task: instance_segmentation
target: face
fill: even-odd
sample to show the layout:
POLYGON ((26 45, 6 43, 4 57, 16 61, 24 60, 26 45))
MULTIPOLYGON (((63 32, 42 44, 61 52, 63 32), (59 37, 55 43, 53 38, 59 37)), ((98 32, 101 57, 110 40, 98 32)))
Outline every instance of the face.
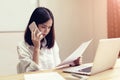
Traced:
POLYGON ((42 33, 43 37, 44 37, 50 32, 52 24, 52 19, 51 19, 46 22, 42 24, 39 24, 38 27, 39 29, 42 33))

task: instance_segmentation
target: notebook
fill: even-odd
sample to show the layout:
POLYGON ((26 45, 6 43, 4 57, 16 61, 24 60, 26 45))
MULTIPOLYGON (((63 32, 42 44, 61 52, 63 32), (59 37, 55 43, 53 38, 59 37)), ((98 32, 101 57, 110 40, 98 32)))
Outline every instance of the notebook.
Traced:
POLYGON ((93 40, 88 40, 90 41, 87 41, 81 44, 73 53, 60 63, 56 68, 58 68, 63 65, 70 64, 75 60, 81 56, 87 48, 88 46, 92 41, 93 40))
POLYGON ((46 73, 41 73, 29 74, 25 74, 24 76, 24 80, 65 80, 65 78, 61 76, 58 72, 44 72, 46 73))
POLYGON ((72 67, 64 69, 63 70, 64 72, 79 73, 77 74, 91 75, 107 70, 113 68, 119 53, 120 49, 120 38, 111 38, 107 39, 100 39, 98 45, 94 59, 93 63, 88 63, 80 65, 81 66, 72 67))

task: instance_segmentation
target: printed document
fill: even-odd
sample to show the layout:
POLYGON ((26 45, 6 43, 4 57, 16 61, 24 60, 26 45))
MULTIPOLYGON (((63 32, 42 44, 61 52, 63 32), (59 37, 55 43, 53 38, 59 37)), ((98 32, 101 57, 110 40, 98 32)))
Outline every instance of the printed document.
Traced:
POLYGON ((89 41, 82 43, 72 54, 65 59, 62 63, 57 66, 57 67, 61 66, 65 64, 68 64, 72 62, 81 56, 87 48, 89 44, 90 44, 92 40, 89 40, 89 41))

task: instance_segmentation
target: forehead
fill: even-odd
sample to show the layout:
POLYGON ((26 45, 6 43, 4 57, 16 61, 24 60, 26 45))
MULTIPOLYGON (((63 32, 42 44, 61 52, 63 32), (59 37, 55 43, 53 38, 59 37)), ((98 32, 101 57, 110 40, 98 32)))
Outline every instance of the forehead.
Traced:
POLYGON ((48 26, 52 26, 53 21, 51 20, 53 19, 49 19, 47 22, 43 23, 44 25, 48 26))

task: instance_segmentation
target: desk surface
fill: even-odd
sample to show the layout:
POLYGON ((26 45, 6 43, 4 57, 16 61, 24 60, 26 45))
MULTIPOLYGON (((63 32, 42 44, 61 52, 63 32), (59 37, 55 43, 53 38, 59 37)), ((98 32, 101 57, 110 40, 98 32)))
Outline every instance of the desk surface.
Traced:
MULTIPOLYGON (((119 58, 116 62, 115 67, 112 69, 102 72, 92 76, 89 76, 88 80, 120 80, 120 60, 119 58)), ((0 76, 0 80, 24 80, 24 76, 23 78, 24 74, 38 73, 40 72, 38 71, 36 72, 35 72, 20 74, 10 75, 4 76, 0 76)), ((47 72, 53 72, 56 71, 62 75, 66 80, 81 80, 77 78, 76 78, 72 76, 70 76, 72 75, 68 73, 64 73, 60 70, 50 70, 48 71, 48 69, 47 72)), ((42 71, 42 72, 46 72, 46 71, 42 71)))

